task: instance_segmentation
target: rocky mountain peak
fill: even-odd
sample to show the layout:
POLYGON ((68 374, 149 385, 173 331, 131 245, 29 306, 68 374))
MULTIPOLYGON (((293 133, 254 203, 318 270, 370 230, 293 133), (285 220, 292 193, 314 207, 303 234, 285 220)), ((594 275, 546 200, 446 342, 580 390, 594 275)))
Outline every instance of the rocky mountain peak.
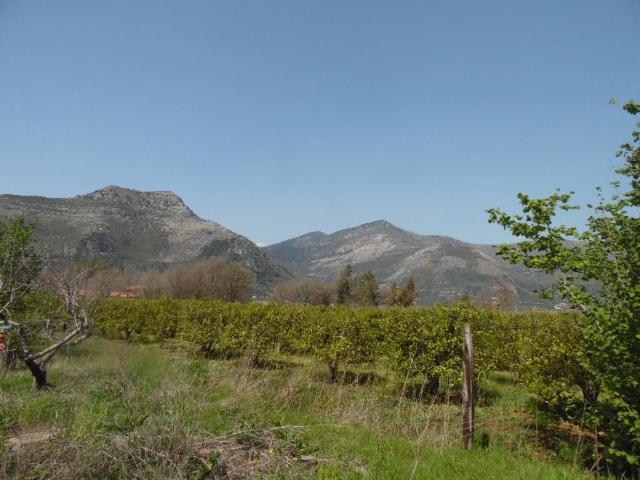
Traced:
POLYGON ((92 258, 114 265, 150 268, 191 261, 212 256, 222 256, 241 263, 255 273, 257 281, 257 293, 264 294, 270 285, 277 281, 291 276, 282 267, 275 265, 263 251, 248 239, 215 222, 201 219, 175 193, 168 191, 155 191, 147 192, 111 185, 90 193, 70 198, 53 198, 12 195, 0 195, 0 216, 9 217, 24 216, 36 224, 36 240, 40 249, 53 255, 68 258, 92 258))
POLYGON ((273 259, 298 276, 330 281, 334 281, 346 265, 351 265, 356 273, 372 271, 384 287, 403 282, 412 276, 416 282, 419 302, 425 304, 455 301, 468 296, 490 298, 502 287, 518 293, 518 304, 530 306, 539 304, 539 300, 532 291, 546 280, 521 271, 495 255, 495 249, 490 246, 469 244, 449 237, 417 234, 400 228, 382 219, 328 234, 309 234, 266 247, 266 251, 273 259))
POLYGON ((178 195, 171 191, 142 191, 130 188, 122 187, 115 185, 110 185, 90 193, 82 195, 78 195, 76 198, 112 199, 120 199, 143 198, 162 198, 171 199, 177 202, 184 203, 182 199, 178 195))
POLYGON ((370 222, 360 225, 361 228, 372 227, 393 228, 399 228, 385 220, 380 219, 375 221, 370 222))
POLYGON ((404 230, 385 220, 378 220, 370 222, 354 227, 338 231, 329 236, 337 238, 347 239, 352 242, 377 242, 384 241, 394 243, 400 242, 413 241, 414 234, 410 231, 404 230))
POLYGON ((76 199, 87 200, 107 205, 111 204, 115 206, 145 210, 150 210, 172 214, 191 216, 196 216, 194 212, 187 206, 180 196, 171 191, 144 191, 112 185, 110 185, 87 194, 77 196, 76 199))

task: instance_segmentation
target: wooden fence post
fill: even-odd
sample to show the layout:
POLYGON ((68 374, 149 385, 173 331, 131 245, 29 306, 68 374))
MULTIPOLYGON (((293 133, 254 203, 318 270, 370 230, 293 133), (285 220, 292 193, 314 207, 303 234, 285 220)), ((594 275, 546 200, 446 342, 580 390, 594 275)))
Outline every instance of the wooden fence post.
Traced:
POLYGON ((463 441, 465 449, 469 449, 473 445, 474 437, 475 418, 474 405, 475 396, 474 387, 474 360, 473 337, 470 325, 465 323, 464 328, 463 363, 463 388, 462 392, 463 402, 463 441))

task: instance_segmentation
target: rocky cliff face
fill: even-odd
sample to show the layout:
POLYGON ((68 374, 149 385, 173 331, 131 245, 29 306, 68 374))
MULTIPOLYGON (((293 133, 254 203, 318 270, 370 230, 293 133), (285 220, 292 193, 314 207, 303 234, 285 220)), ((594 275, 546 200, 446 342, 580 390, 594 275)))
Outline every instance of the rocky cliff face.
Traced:
POLYGON ((111 264, 145 267, 156 267, 220 255, 243 264, 257 275, 258 293, 264 293, 273 283, 291 277, 287 271, 273 262, 268 255, 248 239, 215 222, 201 219, 173 192, 144 192, 113 186, 93 192, 72 198, 50 198, 31 196, 0 195, 0 216, 10 217, 23 216, 36 223, 36 237, 39 248, 54 256, 63 256, 69 258, 95 258, 111 264))
POLYGON ((474 245, 448 237, 419 235, 399 228, 385 221, 378 221, 329 234, 315 232, 266 247, 265 251, 276 261, 298 276, 315 278, 332 282, 347 264, 351 264, 356 273, 372 270, 383 286, 402 282, 412 276, 416 281, 419 303, 426 304, 454 301, 468 296, 490 298, 499 294, 499 290, 511 291, 520 307, 549 306, 533 292, 548 280, 519 267, 510 265, 495 255, 495 249, 487 245, 474 245))

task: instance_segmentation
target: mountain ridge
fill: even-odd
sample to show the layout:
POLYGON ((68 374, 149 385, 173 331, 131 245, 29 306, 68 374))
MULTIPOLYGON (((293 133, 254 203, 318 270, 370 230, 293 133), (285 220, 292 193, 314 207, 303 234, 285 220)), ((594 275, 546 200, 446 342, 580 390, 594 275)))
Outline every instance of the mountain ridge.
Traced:
POLYGON ((372 270, 384 288, 405 281, 412 276, 416 282, 419 304, 430 304, 455 301, 468 297, 496 297, 499 289, 508 290, 516 297, 514 301, 522 307, 548 307, 549 303, 540 299, 533 291, 549 281, 546 277, 518 266, 511 265, 495 255, 496 249, 493 245, 469 243, 445 235, 423 235, 400 228, 385 220, 378 220, 328 234, 313 232, 267 246, 263 248, 272 258, 297 276, 332 282, 347 264, 351 265, 356 273, 372 270))
POLYGON ((286 270, 273 262, 260 248, 247 238, 234 232, 217 222, 200 218, 178 195, 170 191, 146 192, 112 185, 88 193, 65 198, 55 198, 31 195, 27 196, 6 194, 0 196, 0 216, 11 217, 23 216, 36 224, 35 236, 37 246, 43 251, 57 257, 72 258, 95 258, 111 265, 147 268, 160 267, 219 255, 243 264, 257 276, 257 294, 265 295, 273 284, 292 277, 286 270))
POLYGON ((89 193, 65 198, 55 198, 33 195, 0 194, 0 216, 10 217, 23 216, 36 223, 36 242, 39 249, 52 255, 73 259, 94 258, 112 265, 154 268, 216 256, 222 256, 241 263, 255 273, 257 281, 256 293, 264 298, 277 283, 294 277, 333 281, 347 264, 352 265, 356 273, 372 270, 384 288, 414 277, 417 287, 419 303, 426 304, 455 301, 465 297, 493 297, 499 288, 513 293, 519 306, 547 308, 550 304, 539 299, 533 291, 549 281, 546 277, 519 266, 511 265, 495 255, 495 246, 465 242, 445 235, 423 235, 398 227, 386 220, 377 220, 329 233, 315 231, 261 248, 247 238, 212 220, 202 219, 173 191, 154 191, 148 192, 111 185, 89 193))

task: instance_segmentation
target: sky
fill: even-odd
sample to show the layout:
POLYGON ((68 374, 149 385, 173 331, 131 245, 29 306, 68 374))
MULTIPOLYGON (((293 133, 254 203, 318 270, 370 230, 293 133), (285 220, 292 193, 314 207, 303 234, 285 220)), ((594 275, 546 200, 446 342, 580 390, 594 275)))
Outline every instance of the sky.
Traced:
POLYGON ((437 0, 233 0, 171 0, 46 1, 0 0, 0 192, 61 197, 82 194, 110 185, 146 190, 174 190, 200 217, 215 220, 263 245, 317 230, 331 232, 381 218, 417 233, 448 235, 471 242, 493 243, 509 240, 507 232, 487 223, 486 209, 499 206, 514 212, 517 192, 546 195, 558 187, 576 191, 578 201, 592 200, 595 187, 615 179, 617 145, 628 140, 636 121, 608 100, 640 100, 640 0, 437 0))

